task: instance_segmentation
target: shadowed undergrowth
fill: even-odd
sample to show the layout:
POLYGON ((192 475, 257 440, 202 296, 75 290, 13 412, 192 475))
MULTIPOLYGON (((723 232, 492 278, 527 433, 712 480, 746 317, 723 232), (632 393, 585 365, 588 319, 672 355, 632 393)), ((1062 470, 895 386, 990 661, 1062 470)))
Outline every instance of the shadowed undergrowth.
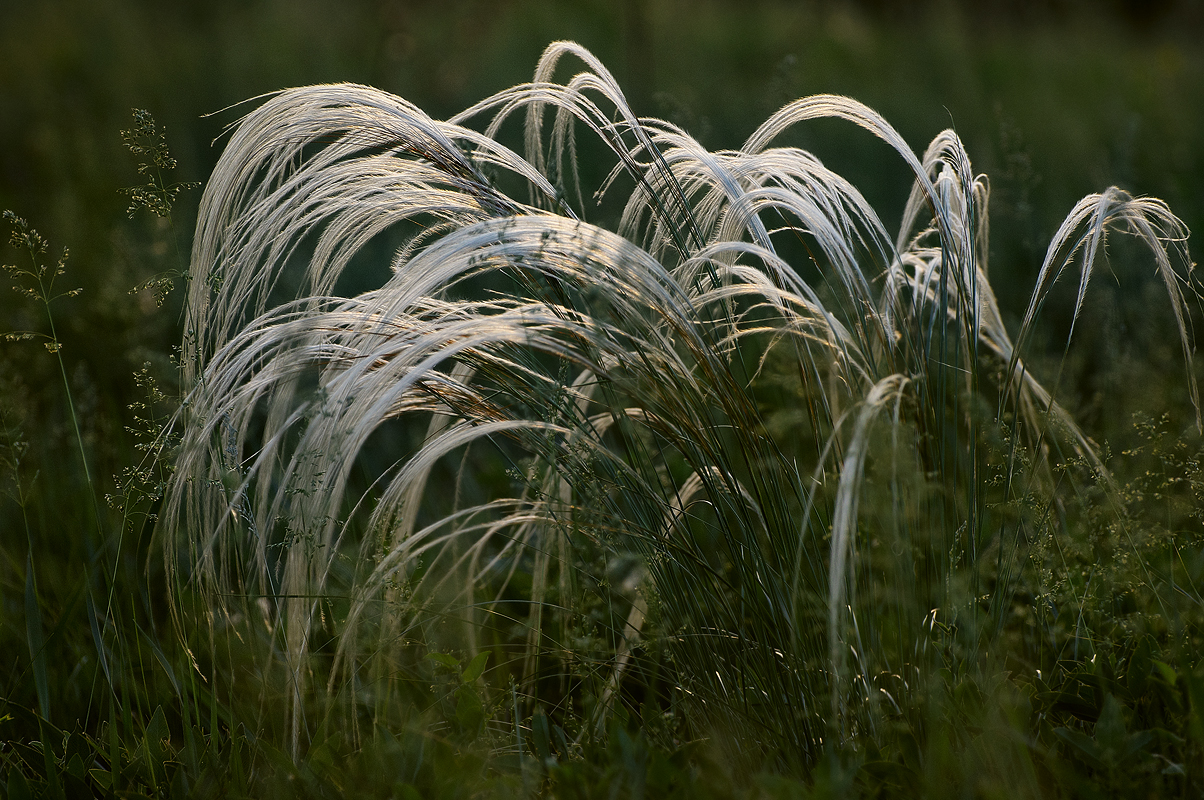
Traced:
MULTIPOLYGON (((1076 286, 1071 337, 1111 236, 1137 240, 1166 295, 1161 310, 1176 331, 1199 424, 1191 314, 1198 298, 1184 226, 1163 202, 1111 187, 1078 202, 1050 243, 1020 327, 1009 333, 989 281, 988 187, 952 130, 940 133, 920 156, 874 111, 844 96, 804 97, 770 116, 739 149, 709 152, 674 124, 635 116, 608 70, 582 47, 561 41, 546 49, 533 78, 440 122, 400 98, 360 85, 315 86, 279 92, 236 124, 202 198, 188 281, 183 367, 188 394, 169 431, 179 442, 157 525, 188 673, 206 677, 181 717, 223 764, 249 745, 313 794, 350 789, 335 760, 350 751, 367 775, 375 758, 412 765, 403 785, 431 788, 430 765, 459 759, 515 794, 553 785, 564 796, 586 796, 602 785, 638 794, 706 784, 720 796, 759 769, 809 775, 816 792, 938 793, 949 774, 959 786, 994 781, 1030 796, 1088 773, 1108 787, 1152 775, 1178 792, 1200 748, 1193 648, 1198 639, 1200 463, 1153 421, 1139 428, 1146 447, 1123 455, 1153 465, 1139 481, 1113 479, 1104 453, 1055 400, 1059 375, 1034 375, 1024 357, 1057 281, 1076 286), (787 130, 829 117, 882 140, 915 176, 898 231, 889 232, 857 189, 806 150, 774 144, 787 130), (242 703, 259 709, 256 726, 218 720, 242 703)), ((758 792, 791 791, 761 773, 758 792)))

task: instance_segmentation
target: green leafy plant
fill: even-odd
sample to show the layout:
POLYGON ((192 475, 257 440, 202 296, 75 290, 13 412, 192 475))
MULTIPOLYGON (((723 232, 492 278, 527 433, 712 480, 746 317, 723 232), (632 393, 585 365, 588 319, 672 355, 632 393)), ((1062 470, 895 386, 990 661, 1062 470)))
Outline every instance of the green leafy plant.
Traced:
POLYGON ((672 687, 671 712, 686 737, 708 737, 735 762, 814 765, 840 749, 885 740, 893 724, 928 704, 929 679, 984 671, 1008 640, 1007 611, 1031 588, 1043 554, 1063 546, 1055 512, 1069 491, 1116 492, 1097 449, 1022 358, 1055 282, 1077 271, 1075 322, 1110 235, 1132 235, 1150 251, 1188 366, 1193 352, 1189 302, 1197 298, 1185 228, 1163 202, 1111 188, 1080 200, 1052 239, 1016 335, 1007 330, 988 278, 988 189, 954 131, 944 131, 918 156, 879 114, 849 98, 824 95, 793 101, 771 116, 737 149, 709 152, 676 125, 634 115, 609 71, 583 47, 562 41, 547 48, 532 78, 439 122, 401 98, 359 85, 316 86, 280 92, 240 121, 203 195, 194 247, 185 366, 190 401, 177 421, 183 442, 160 520, 169 574, 230 620, 267 605, 292 701, 289 741, 295 756, 307 738, 306 705, 317 698, 384 716, 424 651, 506 652, 493 673, 522 687, 527 711, 585 696, 602 731, 643 639, 664 643, 672 687), (894 236, 857 189, 806 150, 774 143, 795 127, 823 118, 841 120, 883 141, 915 179, 894 236), (372 240, 390 231, 407 237, 378 288, 344 297, 337 290, 372 240), (603 648, 588 654, 571 646, 587 609, 598 610, 603 648), (599 579, 589 553, 636 566, 599 579), (585 66, 562 84, 554 76, 566 56, 585 66))

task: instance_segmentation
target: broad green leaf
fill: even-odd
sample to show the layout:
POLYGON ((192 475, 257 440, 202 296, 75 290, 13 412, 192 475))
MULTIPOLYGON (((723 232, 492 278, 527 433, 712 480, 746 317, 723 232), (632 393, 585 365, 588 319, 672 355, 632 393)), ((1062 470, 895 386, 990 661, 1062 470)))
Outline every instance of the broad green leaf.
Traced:
POLYGON ((1118 752, 1123 748, 1126 736, 1126 729, 1121 706, 1112 695, 1107 695, 1100 716, 1095 728, 1095 739, 1102 748, 1118 752))
POLYGON ((1152 663, 1164 681, 1171 686, 1175 686, 1177 679, 1177 674, 1174 668, 1170 665, 1162 661, 1154 659, 1152 663))
POLYGON ((480 653, 470 661, 464 669, 461 678, 466 683, 470 683, 476 680, 483 672, 489 657, 489 652, 485 651, 480 653))
POLYGON ((464 684, 456 690, 457 699, 455 715, 456 721, 463 732, 474 738, 480 733, 485 721, 485 711, 482 701, 471 685, 464 684))
POLYGON ((1101 763, 1101 754, 1099 746, 1093 739, 1082 732, 1062 727, 1054 728, 1054 734, 1077 749, 1080 753, 1088 758, 1090 763, 1098 767, 1101 763))
POLYGON ((7 795, 10 800, 32 800, 33 796, 28 783, 20 770, 14 767, 8 771, 7 780, 7 795))
POLYGON ((436 652, 431 652, 426 654, 426 658, 439 664, 453 671, 458 671, 460 663, 459 660, 448 654, 436 652))

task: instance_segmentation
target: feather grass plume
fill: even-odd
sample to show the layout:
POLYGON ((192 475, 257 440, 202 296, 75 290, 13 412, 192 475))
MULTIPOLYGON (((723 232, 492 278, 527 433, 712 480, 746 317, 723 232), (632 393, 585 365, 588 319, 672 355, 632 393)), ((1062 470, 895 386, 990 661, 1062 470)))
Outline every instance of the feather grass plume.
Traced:
POLYGON ((1136 235, 1152 252, 1190 366, 1189 268, 1185 226, 1160 202, 1111 189, 1080 201, 1052 241, 1027 313, 1013 341, 987 279, 987 187, 952 130, 940 134, 920 157, 879 114, 844 96, 805 97, 774 113, 739 149, 709 152, 675 125, 634 115, 612 75, 583 47, 562 41, 545 50, 532 81, 503 91, 442 122, 400 98, 362 85, 311 86, 277 93, 238 123, 203 195, 192 259, 186 350, 191 396, 179 423, 185 438, 161 519, 169 571, 225 620, 263 608, 292 692, 291 743, 298 749, 315 722, 303 713, 312 697, 380 715, 398 698, 416 652, 453 646, 508 656, 493 668, 535 702, 588 658, 565 643, 596 552, 641 557, 610 597, 614 623, 608 646, 588 664, 599 685, 591 722, 605 721, 640 633, 653 629, 668 647, 692 731, 724 730, 728 743, 807 763, 829 742, 873 732, 887 677, 923 667, 933 608, 944 618, 974 620, 973 646, 989 647, 990 627, 975 610, 983 593, 1005 594, 1023 524, 993 510, 1000 500, 1052 483, 1052 463, 1073 453, 1102 470, 1092 444, 1025 365, 1021 352, 1054 281, 1079 263, 1078 311, 1107 235, 1136 235), (899 231, 893 237, 857 189, 806 150, 773 144, 786 130, 819 118, 838 118, 868 131, 895 150, 915 177, 899 231), (409 235, 378 288, 340 297, 339 283, 388 231, 409 235), (614 159, 592 197, 616 207, 590 205, 580 161, 588 150, 614 159), (769 384, 783 386, 791 425, 774 424, 763 401, 769 384), (1004 431, 1003 488, 985 478, 997 454, 986 443, 1004 431), (563 83, 555 79, 566 57, 584 66, 563 83), (502 144, 519 124, 524 154, 502 144))

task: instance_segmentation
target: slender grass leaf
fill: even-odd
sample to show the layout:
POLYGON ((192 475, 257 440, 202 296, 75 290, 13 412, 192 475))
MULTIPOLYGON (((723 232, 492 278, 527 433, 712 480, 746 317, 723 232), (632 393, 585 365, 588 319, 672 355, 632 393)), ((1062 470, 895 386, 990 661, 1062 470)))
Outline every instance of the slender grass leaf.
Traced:
POLYGON ((31 551, 27 556, 25 593, 26 637, 32 663, 32 669, 41 717, 46 720, 50 720, 50 700, 44 630, 34 571, 31 551))

